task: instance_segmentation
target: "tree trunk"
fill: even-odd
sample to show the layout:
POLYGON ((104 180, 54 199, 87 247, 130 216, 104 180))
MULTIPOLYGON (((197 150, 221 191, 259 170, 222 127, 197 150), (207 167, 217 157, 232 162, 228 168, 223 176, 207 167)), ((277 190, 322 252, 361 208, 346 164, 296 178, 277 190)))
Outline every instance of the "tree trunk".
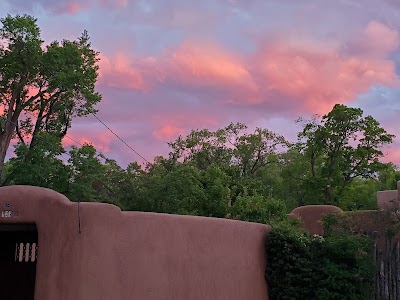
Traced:
POLYGON ((14 108, 14 104, 16 103, 16 98, 12 96, 8 109, 6 122, 3 128, 0 129, 0 179, 4 170, 5 158, 13 135, 15 131, 17 122, 18 122, 19 116, 23 108, 19 107, 14 108))
POLYGON ((5 124, 5 126, 4 131, 0 133, 0 179, 3 172, 6 155, 11 141, 11 139, 15 129, 15 125, 9 122, 5 124))

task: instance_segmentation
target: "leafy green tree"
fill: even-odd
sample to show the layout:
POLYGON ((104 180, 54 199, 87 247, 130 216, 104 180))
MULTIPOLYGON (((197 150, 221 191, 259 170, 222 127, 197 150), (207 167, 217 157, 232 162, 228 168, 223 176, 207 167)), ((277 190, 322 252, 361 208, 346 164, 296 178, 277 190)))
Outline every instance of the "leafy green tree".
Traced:
POLYGON ((180 136, 174 142, 168 143, 172 150, 169 155, 172 160, 176 160, 184 162, 189 162, 193 164, 201 170, 205 170, 209 165, 216 164, 220 166, 230 166, 233 151, 230 145, 232 145, 234 137, 245 129, 245 125, 237 123, 239 124, 231 124, 223 129, 219 129, 214 132, 207 130, 209 129, 197 130, 193 130, 184 138, 180 136))
POLYGON ((44 131, 60 138, 64 137, 70 125, 73 117, 82 116, 94 111, 94 107, 101 99, 100 95, 94 90, 97 77, 97 69, 98 53, 91 48, 88 35, 86 30, 79 39, 75 41, 64 40, 60 43, 56 41, 44 47, 40 35, 40 28, 36 25, 37 20, 27 15, 13 17, 9 15, 1 20, 2 26, 0 33, 0 103, 4 107, 4 111, 0 118, 0 175, 2 171, 6 154, 12 138, 16 135, 21 143, 26 144, 28 151, 24 151, 27 156, 31 155, 34 147, 39 143, 38 138, 39 134, 44 131))
POLYGON ((168 144, 172 149, 170 155, 170 159, 194 163, 199 169, 203 170, 212 164, 227 167, 237 167, 236 171, 242 176, 250 176, 255 174, 260 168, 265 167, 270 163, 270 155, 275 154, 279 148, 284 148, 287 144, 284 138, 266 129, 256 128, 255 132, 250 134, 246 132, 247 126, 240 123, 232 123, 226 127, 213 132, 206 129, 200 130, 193 130, 184 138, 180 137, 175 141, 168 144))
POLYGON ((134 162, 129 164, 124 173, 125 173, 122 181, 120 181, 119 188, 119 196, 121 204, 123 209, 127 210, 144 211, 154 211, 153 200, 148 197, 149 191, 152 187, 153 181, 150 180, 148 174, 138 163, 134 162))
POLYGON ((384 169, 385 165, 378 160, 384 156, 381 147, 392 142, 394 136, 388 133, 382 128, 377 120, 370 116, 363 117, 363 110, 356 108, 350 108, 340 104, 336 104, 331 112, 319 119, 315 119, 304 124, 303 131, 299 133, 300 144, 302 147, 302 154, 307 157, 309 174, 307 180, 307 184, 315 191, 315 195, 321 198, 322 202, 326 204, 334 204, 338 202, 338 198, 342 193, 345 187, 352 182, 354 178, 374 178, 380 170, 384 169))
POLYGON ((308 204, 316 204, 311 201, 316 201, 315 196, 315 187, 310 183, 312 177, 308 159, 304 153, 302 152, 299 144, 293 144, 288 151, 281 156, 280 165, 281 171, 280 175, 281 179, 278 186, 277 184, 274 190, 278 189, 277 197, 285 200, 290 210, 296 207, 308 204))
POLYGON ((397 182, 400 181, 400 172, 398 168, 392 163, 388 163, 386 168, 385 168, 379 172, 378 178, 379 182, 379 190, 393 190, 397 189, 397 182))
POLYGON ((99 182, 100 182, 99 188, 97 192, 98 193, 99 201, 111 203, 117 205, 122 209, 129 209, 125 200, 127 195, 130 196, 137 193, 132 181, 130 179, 131 171, 134 165, 141 167, 135 163, 131 163, 126 170, 119 166, 115 160, 109 159, 104 157, 104 172, 99 182))
POLYGON ((355 178, 352 182, 345 187, 343 191, 338 200, 338 206, 345 210, 366 210, 377 209, 377 197, 376 195, 380 185, 379 181, 374 179, 368 178, 355 178))
POLYGON ((245 188, 250 192, 256 191, 260 194, 266 197, 270 195, 273 189, 272 184, 277 179, 267 174, 278 174, 276 166, 279 160, 279 156, 284 150, 288 144, 284 138, 266 129, 256 128, 253 133, 248 133, 246 125, 239 123, 232 123, 227 126, 216 131, 202 130, 194 130, 184 138, 180 137, 175 141, 169 144, 172 150, 169 156, 171 161, 178 161, 193 165, 202 172, 206 171, 211 167, 217 167, 230 178, 230 182, 228 186, 230 193, 228 207, 232 206, 237 196, 243 193, 245 188))
POLYGON ((271 197, 267 199, 260 195, 254 194, 249 196, 246 191, 243 196, 238 196, 232 207, 232 217, 239 220, 269 224, 273 222, 278 222, 282 220, 287 218, 286 207, 283 201, 271 197))
POLYGON ((68 162, 70 170, 70 174, 67 191, 65 193, 71 200, 78 201, 99 201, 100 199, 98 192, 104 185, 101 180, 106 168, 102 162, 102 158, 91 144, 85 144, 79 148, 73 146, 69 152, 70 158, 68 162))
POLYGON ((69 178, 69 169, 59 157, 66 151, 62 147, 60 138, 44 133, 40 133, 39 137, 42 142, 38 144, 35 148, 31 150, 31 154, 28 160, 26 154, 29 150, 27 145, 21 142, 16 145, 15 150, 15 157, 11 158, 9 162, 9 167, 6 173, 7 175, 5 180, 8 184, 31 185, 50 188, 59 192, 64 193, 67 189, 69 178))
POLYGON ((241 175, 244 177, 249 176, 255 176, 260 169, 267 166, 274 161, 272 158, 277 152, 279 147, 283 147, 287 146, 287 143, 283 136, 278 135, 266 129, 256 128, 255 132, 251 134, 244 134, 237 138, 234 145, 234 155, 233 159, 235 164, 239 166, 241 175))
POLYGON ((199 205, 201 205, 200 209, 201 215, 213 217, 219 217, 223 218, 226 217, 229 210, 229 206, 231 202, 231 191, 229 187, 231 182, 231 178, 218 166, 212 165, 207 170, 203 172, 201 181, 202 181, 205 197, 204 201, 199 205))

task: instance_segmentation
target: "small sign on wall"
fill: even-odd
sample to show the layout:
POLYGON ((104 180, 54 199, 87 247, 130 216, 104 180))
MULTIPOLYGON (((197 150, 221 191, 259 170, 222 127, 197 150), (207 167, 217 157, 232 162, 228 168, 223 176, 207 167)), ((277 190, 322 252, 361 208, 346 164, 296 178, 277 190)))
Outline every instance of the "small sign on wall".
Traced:
POLYGON ((11 210, 11 206, 10 203, 5 203, 4 208, 6 209, 2 211, 1 212, 1 218, 8 218, 18 216, 18 212, 14 210, 11 210))
POLYGON ((1 213, 1 217, 4 218, 12 217, 12 211, 6 210, 7 211, 2 211, 1 213))

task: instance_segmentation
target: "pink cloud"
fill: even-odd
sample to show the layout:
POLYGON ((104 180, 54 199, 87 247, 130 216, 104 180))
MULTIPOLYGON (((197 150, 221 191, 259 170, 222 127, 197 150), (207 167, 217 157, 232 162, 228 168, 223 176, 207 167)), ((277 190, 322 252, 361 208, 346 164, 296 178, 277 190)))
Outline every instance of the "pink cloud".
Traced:
POLYGON ((355 99, 357 94, 366 92, 374 85, 383 85, 389 87, 397 86, 400 82, 395 70, 395 63, 384 56, 393 49, 394 43, 388 40, 385 46, 380 47, 382 57, 350 56, 342 54, 339 48, 332 44, 331 48, 324 46, 319 47, 314 44, 310 46, 307 41, 301 41, 289 43, 276 42, 266 45, 264 51, 260 53, 255 63, 260 64, 267 91, 276 91, 299 100, 312 112, 325 112, 338 102, 345 103, 355 99))
POLYGON ((180 135, 184 135, 188 133, 193 129, 211 128, 216 127, 220 125, 213 113, 208 113, 204 111, 198 111, 196 112, 184 111, 184 109, 178 109, 173 112, 166 113, 154 115, 151 120, 152 124, 155 129, 152 133, 152 136, 158 140, 164 142, 169 142, 174 140, 180 135))
POLYGON ((137 57, 120 52, 111 57, 101 56, 100 67, 100 83, 108 86, 145 91, 149 91, 161 85, 178 85, 190 88, 207 89, 211 93, 216 88, 224 93, 216 94, 214 101, 233 104, 261 104, 275 99, 277 94, 295 101, 306 110, 315 113, 327 112, 336 103, 347 103, 355 99, 358 94, 368 92, 373 85, 396 87, 400 82, 395 69, 395 63, 387 56, 400 45, 398 32, 377 21, 370 21, 354 40, 358 40, 358 47, 350 44, 351 52, 343 48, 344 43, 334 40, 325 41, 309 38, 293 38, 288 36, 268 41, 255 53, 245 56, 224 48, 214 42, 187 41, 176 47, 153 57, 137 57))
POLYGON ((27 92, 27 97, 31 97, 37 95, 39 91, 39 88, 35 87, 29 87, 28 94, 27 92))
POLYGON ((75 14, 78 13, 78 12, 81 8, 80 4, 76 2, 71 2, 67 4, 67 9, 66 7, 67 12, 71 14, 75 14))
POLYGON ((79 147, 81 146, 74 141, 80 142, 78 143, 82 144, 86 144, 85 143, 93 145, 99 152, 106 153, 110 152, 110 144, 116 139, 109 131, 101 129, 100 131, 95 132, 92 130, 88 130, 76 129, 68 133, 68 136, 73 139, 65 137, 62 142, 64 147, 68 147, 73 146, 79 147))
POLYGON ((248 92, 256 92, 257 86, 253 79, 251 74, 239 57, 230 52, 215 45, 201 45, 185 43, 176 48, 157 57, 136 57, 122 52, 118 52, 111 58, 104 55, 100 55, 99 69, 100 74, 99 79, 99 83, 112 87, 126 88, 147 91, 160 84, 177 83, 189 86, 203 87, 208 86, 212 87, 242 89, 248 92))
POLYGON ((186 131, 182 128, 177 127, 173 125, 167 124, 157 130, 153 131, 153 136, 157 139, 161 141, 167 142, 172 140, 179 136, 179 135, 183 135, 186 131))
POLYGON ((111 87, 125 88, 145 91, 148 87, 145 82, 142 74, 140 70, 134 66, 135 62, 133 58, 123 53, 120 52, 115 54, 112 58, 110 58, 100 53, 99 70, 99 84, 105 85, 111 87))
POLYGON ((109 8, 113 7, 116 8, 122 8, 128 6, 128 0, 81 0, 79 1, 65 1, 65 3, 60 3, 63 1, 58 1, 58 3, 50 6, 55 6, 57 12, 61 12, 70 14, 74 15, 82 11, 87 10, 93 7, 100 5, 109 8))
POLYGON ((214 44, 210 43, 206 44, 184 43, 171 53, 169 59, 172 64, 171 68, 175 79, 188 84, 192 84, 201 86, 208 85, 237 86, 252 91, 257 90, 257 86, 254 81, 250 72, 244 62, 236 55, 232 52, 221 48, 214 44))
POLYGON ((400 42, 399 37, 399 33, 395 30, 390 28, 384 24, 377 21, 372 21, 368 23, 363 35, 364 43, 364 47, 369 50, 369 53, 371 53, 384 56, 398 48, 400 42))
POLYGON ((387 163, 391 162, 395 164, 399 167, 400 165, 400 141, 397 137, 392 145, 386 147, 381 151, 383 152, 385 156, 382 159, 383 162, 387 163))

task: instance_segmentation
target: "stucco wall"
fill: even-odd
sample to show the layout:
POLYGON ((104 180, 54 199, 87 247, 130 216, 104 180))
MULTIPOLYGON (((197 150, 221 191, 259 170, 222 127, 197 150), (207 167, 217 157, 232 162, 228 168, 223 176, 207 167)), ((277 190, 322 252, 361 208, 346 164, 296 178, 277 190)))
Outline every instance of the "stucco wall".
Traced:
POLYGON ((333 213, 342 212, 340 208, 330 205, 310 205, 306 206, 302 206, 294 209, 288 216, 294 218, 299 218, 302 222, 304 228, 309 232, 313 234, 323 235, 324 231, 322 221, 324 215, 333 213))
POLYGON ((377 200, 378 208, 381 209, 387 209, 398 208, 399 206, 398 191, 396 190, 387 190, 385 191, 381 191, 377 192, 377 200))
POLYGON ((377 200, 378 208, 384 210, 396 208, 400 208, 400 181, 398 181, 397 184, 397 190, 393 190, 379 191, 377 193, 377 200))
POLYGON ((0 209, 4 211, 6 203, 10 204, 11 217, 0 217, 0 223, 33 223, 37 224, 39 241, 35 295, 35 299, 42 300, 66 299, 70 300, 167 299, 251 299, 260 300, 267 299, 267 288, 264 278, 265 259, 264 254, 264 239, 270 227, 259 224, 221 219, 136 212, 122 212, 114 205, 95 203, 73 203, 63 196, 53 191, 35 187, 13 186, 0 188, 0 209))

